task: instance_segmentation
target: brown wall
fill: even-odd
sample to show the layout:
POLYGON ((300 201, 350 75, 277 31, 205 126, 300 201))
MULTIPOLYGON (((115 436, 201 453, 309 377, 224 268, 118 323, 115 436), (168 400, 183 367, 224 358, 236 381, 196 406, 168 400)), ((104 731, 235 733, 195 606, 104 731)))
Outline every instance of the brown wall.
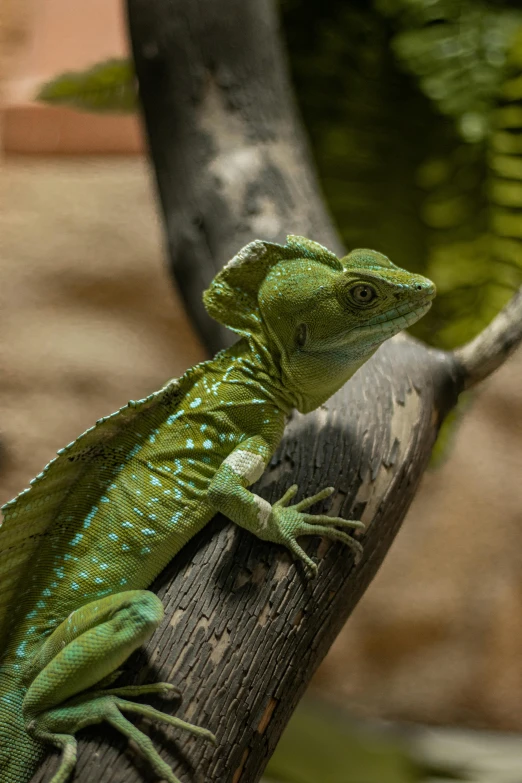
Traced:
POLYGON ((33 99, 40 85, 65 71, 81 70, 108 58, 126 56, 127 44, 122 3, 117 0, 51 0, 23 0, 19 6, 11 0, 7 0, 0 17, 0 37, 3 55, 0 60, 1 93, 2 147, 5 152, 58 154, 111 153, 137 153, 144 148, 138 117, 132 116, 90 114, 36 104, 33 99))

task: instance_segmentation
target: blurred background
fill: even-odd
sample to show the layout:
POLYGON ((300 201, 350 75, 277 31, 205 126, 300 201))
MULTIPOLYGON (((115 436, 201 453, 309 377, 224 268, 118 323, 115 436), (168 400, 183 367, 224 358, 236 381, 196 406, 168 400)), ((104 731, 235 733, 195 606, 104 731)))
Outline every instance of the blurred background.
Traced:
MULTIPOLYGON (((0 504, 20 492, 56 451, 101 416, 148 393, 206 356, 168 275, 159 216, 136 105, 122 6, 118 0, 3 0, 0 19, 0 504), (34 97, 47 83, 44 103, 34 97), (71 70, 79 75, 55 80, 71 70)), ((292 722, 267 772, 271 780, 301 783, 380 783, 449 778, 520 783, 522 774, 522 636, 522 356, 519 352, 476 394, 466 399, 438 444, 436 459, 380 572, 317 673, 307 700, 292 722)), ((441 292, 429 316, 418 325, 416 335, 438 347, 455 347, 483 328, 522 281, 522 14, 518 2, 446 0, 376 0, 369 2, 282 0, 280 9, 296 94, 311 142, 323 191, 347 247, 373 246, 397 263, 432 276, 441 292)))

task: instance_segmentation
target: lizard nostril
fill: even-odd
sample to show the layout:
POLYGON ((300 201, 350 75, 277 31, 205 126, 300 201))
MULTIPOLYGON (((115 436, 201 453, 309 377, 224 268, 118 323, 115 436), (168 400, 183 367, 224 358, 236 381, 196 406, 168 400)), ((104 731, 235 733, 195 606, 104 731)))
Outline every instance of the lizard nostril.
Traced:
POLYGON ((419 291, 423 289, 423 288, 422 284, 417 284, 416 289, 417 287, 417 291, 418 289, 419 291))

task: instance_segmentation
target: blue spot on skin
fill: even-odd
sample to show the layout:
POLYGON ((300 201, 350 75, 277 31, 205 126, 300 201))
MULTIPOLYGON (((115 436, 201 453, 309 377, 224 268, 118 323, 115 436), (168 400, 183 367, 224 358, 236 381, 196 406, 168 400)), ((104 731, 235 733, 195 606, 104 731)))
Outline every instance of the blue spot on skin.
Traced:
POLYGON ((177 412, 178 413, 172 415, 167 418, 166 422, 169 426, 170 425, 184 413, 184 412, 185 411, 181 410, 177 412))
POLYGON ((90 527, 91 522, 98 510, 98 506, 93 506, 93 507, 85 519, 84 523, 83 524, 84 529, 86 529, 90 527))
POLYGON ((207 429, 207 424, 202 424, 200 428, 200 431, 203 432, 207 429))
POLYGON ((206 449, 211 449, 213 445, 212 441, 208 439, 206 439, 203 443, 203 447, 206 449))
POLYGON ((140 554, 147 554, 151 552, 151 549, 148 547, 143 547, 140 552, 140 554))
POLYGON ((126 582, 129 581, 125 578, 122 578, 120 581, 120 585, 124 585, 128 583, 126 582))
POLYGON ((64 561, 72 560, 73 558, 73 556, 67 553, 63 556, 64 561))
POLYGON ((102 570, 107 570, 109 567, 107 563, 103 563, 98 567, 102 570))
POLYGON ((194 444, 193 440, 189 438, 186 442, 186 448, 194 448, 194 444))
POLYGON ((105 503, 109 503, 110 501, 108 497, 104 495, 100 498, 101 502, 105 503))
POLYGON ((52 596, 51 595, 51 591, 47 588, 46 588, 42 591, 42 595, 46 597, 52 596))
POLYGON ((122 527, 127 528, 133 528, 133 524, 128 521, 126 521, 122 523, 122 527))
POLYGON ((190 407, 193 408, 194 408, 198 407, 201 403, 202 401, 200 397, 196 398, 190 403, 190 407))
POLYGON ((171 523, 175 523, 178 522, 181 517, 181 512, 177 512, 171 517, 170 521, 171 523))
POLYGON ((83 534, 77 533, 70 543, 71 546, 74 546, 82 540, 83 536, 83 534))
POLYGON ((140 531, 145 535, 155 535, 156 533, 156 531, 152 529, 149 528, 145 528, 140 531))
POLYGON ((143 512, 139 509, 136 507, 134 507, 133 510, 136 513, 141 516, 144 516, 143 512))
POLYGON ((25 639, 18 647, 16 651, 16 655, 19 657, 24 657, 25 655, 25 647, 27 643, 25 639))
POLYGON ((36 605, 37 608, 44 608, 46 607, 46 603, 44 601, 40 600, 39 600, 36 605))
POLYGON ((148 519, 152 520, 156 520, 156 514, 149 514, 148 517, 148 519))
POLYGON ((149 443, 154 443, 156 439, 155 435, 153 433, 149 438, 149 443))
POLYGON ((161 481, 155 476, 151 478, 151 484, 157 486, 162 486, 161 481))
POLYGON ((64 577, 64 572, 63 568, 55 568, 57 569, 53 569, 57 576, 61 579, 64 577))
POLYGON ((97 577, 94 579, 95 583, 100 584, 104 582, 103 578, 97 577))
POLYGON ((117 541, 118 539, 118 535, 114 533, 111 533, 107 535, 110 540, 117 541))
POLYGON ((122 547, 122 551, 126 551, 130 550, 130 546, 126 545, 128 544, 123 544, 122 547))
POLYGON ((73 590, 77 590, 79 589, 79 585, 75 582, 73 582, 72 584, 71 582, 71 587, 73 590))
POLYGON ((26 617, 27 619, 31 619, 35 617, 37 615, 37 611, 35 610, 33 610, 27 614, 26 617))
POLYGON ((83 571, 79 573, 79 576, 83 578, 87 578, 88 576, 88 572, 84 571, 83 571))

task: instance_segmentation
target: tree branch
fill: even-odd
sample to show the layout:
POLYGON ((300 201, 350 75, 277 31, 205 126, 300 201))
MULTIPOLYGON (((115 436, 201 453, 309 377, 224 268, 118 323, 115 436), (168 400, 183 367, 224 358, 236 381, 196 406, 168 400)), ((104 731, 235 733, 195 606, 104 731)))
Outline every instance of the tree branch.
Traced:
MULTIPOLYGON (((322 506, 328 512, 367 521, 362 562, 356 566, 345 547, 313 539, 304 545, 320 562, 318 577, 310 583, 284 549, 263 543, 219 516, 182 550, 154 585, 166 608, 166 620, 143 652, 132 657, 130 681, 168 680, 182 689, 183 703, 171 711, 217 733, 217 749, 175 731, 168 742, 158 726, 149 728, 153 741, 184 783, 253 783, 259 779, 289 717, 328 648, 377 571, 400 526, 428 460, 440 424, 457 399, 470 365, 450 354, 432 350, 406 337, 388 341, 340 392, 312 415, 293 415, 280 448, 255 490, 272 502, 296 481, 303 497, 331 484, 338 492, 322 506)), ((287 232, 305 234, 339 252, 341 248, 321 199, 293 103, 273 3, 263 0, 128 0, 130 28, 149 140, 164 215, 172 268, 195 321, 212 349, 224 345, 224 333, 205 316, 200 294, 220 266, 244 243, 256 237, 283 242, 287 232)), ((84 732, 75 779, 78 783, 134 783, 155 778, 133 753, 122 755, 123 739, 103 728, 103 738, 93 731, 84 732)), ((48 764, 33 780, 42 781, 48 773, 48 764)))
POLYGON ((501 366, 504 362, 522 342, 522 287, 486 328, 471 341, 454 352, 454 356, 462 368, 464 388, 468 389, 474 387, 501 366))
POLYGON ((194 321, 212 352, 235 340, 232 334, 212 321, 203 308, 200 296, 215 275, 240 247, 257 237, 284 243, 287 233, 305 234, 339 252, 341 246, 319 193, 305 139, 297 118, 272 0, 227 0, 217 3, 206 0, 130 0, 128 5, 131 37, 147 131, 165 223, 171 267, 194 321))

